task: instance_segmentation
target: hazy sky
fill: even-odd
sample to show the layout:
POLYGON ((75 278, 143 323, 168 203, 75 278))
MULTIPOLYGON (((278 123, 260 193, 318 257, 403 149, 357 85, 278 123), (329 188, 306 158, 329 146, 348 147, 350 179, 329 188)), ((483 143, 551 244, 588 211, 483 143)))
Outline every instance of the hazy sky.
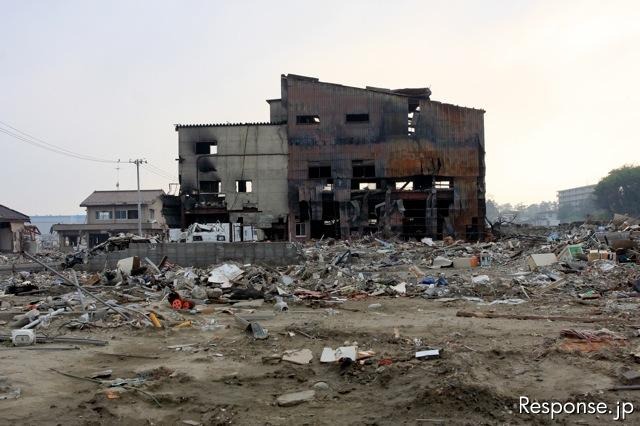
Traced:
MULTIPOLYGON (((640 2, 636 1, 447 1, 257 2, 175 1, 56 1, 0 0, 0 120, 43 140, 83 154, 109 159, 146 157, 152 165, 177 175, 177 137, 173 123, 268 121, 268 106, 264 99, 279 97, 280 73, 297 73, 351 86, 405 87, 430 85, 435 100, 485 109, 487 193, 499 202, 528 203, 555 199, 557 190, 596 182, 611 169, 627 163, 640 163, 637 127, 640 119, 640 2)), ((114 165, 76 160, 36 148, 0 133, 2 191, 0 202, 30 215, 82 213, 79 203, 95 189, 115 189, 117 172, 114 165)), ((169 180, 142 169, 143 188, 168 188, 169 180)), ((135 166, 123 165, 120 171, 121 189, 135 189, 135 166)))

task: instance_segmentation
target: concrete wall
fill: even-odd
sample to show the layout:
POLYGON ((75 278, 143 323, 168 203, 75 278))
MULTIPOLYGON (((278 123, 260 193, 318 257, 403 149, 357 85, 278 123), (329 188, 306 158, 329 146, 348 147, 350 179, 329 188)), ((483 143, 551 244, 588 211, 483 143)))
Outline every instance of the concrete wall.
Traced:
POLYGON ((297 263, 300 255, 295 245, 287 242, 272 242, 270 243, 194 243, 190 244, 180 243, 165 243, 153 245, 149 244, 132 244, 128 249, 94 256, 89 259, 89 263, 84 265, 84 269, 91 271, 103 270, 106 261, 108 269, 114 269, 118 260, 132 256, 147 257, 157 264, 166 255, 170 262, 185 266, 204 267, 230 261, 235 261, 243 263, 262 263, 274 265, 285 265, 297 263))
POLYGON ((220 181, 220 194, 224 194, 226 209, 230 213, 230 218, 233 222, 239 217, 243 218, 244 224, 249 224, 266 229, 279 219, 285 220, 288 212, 287 195, 287 162, 288 146, 285 125, 270 125, 219 125, 178 127, 179 144, 181 192, 197 198, 207 199, 200 189, 200 181, 220 181), (196 146, 197 142, 209 142, 217 144, 217 154, 196 154, 196 146), (252 192, 236 192, 236 180, 252 180, 252 192))
POLYGON ((267 101, 270 106, 270 123, 281 123, 287 121, 287 112, 283 107, 281 99, 272 99, 267 101))
POLYGON ((0 228, 0 251, 8 252, 13 251, 13 234, 10 227, 0 228))
POLYGON ((25 230, 25 224, 22 222, 3 222, 3 225, 0 229, 0 251, 11 252, 19 252, 23 249, 22 244, 23 235, 25 230))

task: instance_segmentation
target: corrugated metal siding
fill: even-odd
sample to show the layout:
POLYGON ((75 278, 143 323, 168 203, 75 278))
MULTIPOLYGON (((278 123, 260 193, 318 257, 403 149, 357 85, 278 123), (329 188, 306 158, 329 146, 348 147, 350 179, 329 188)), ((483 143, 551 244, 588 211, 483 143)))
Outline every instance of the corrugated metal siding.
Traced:
POLYGON ((454 202, 448 210, 457 233, 464 234, 466 227, 484 220, 484 140, 483 111, 421 99, 415 137, 407 134, 408 98, 391 94, 312 81, 284 77, 283 81, 282 100, 288 111, 289 165, 290 210, 297 214, 299 201, 319 202, 322 198, 321 182, 308 179, 309 161, 327 162, 331 165, 334 182, 333 200, 341 203, 340 218, 343 226, 351 198, 352 160, 374 160, 377 178, 398 178, 417 175, 454 177, 454 202), (346 113, 369 113, 369 124, 345 124, 346 113), (320 123, 316 125, 296 125, 296 115, 319 115, 320 123))

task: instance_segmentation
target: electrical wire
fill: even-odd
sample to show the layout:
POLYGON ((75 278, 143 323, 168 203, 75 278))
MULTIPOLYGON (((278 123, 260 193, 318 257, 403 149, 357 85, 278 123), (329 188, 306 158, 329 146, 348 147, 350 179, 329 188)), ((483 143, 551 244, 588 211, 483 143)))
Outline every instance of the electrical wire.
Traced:
POLYGON ((118 163, 118 160, 109 160, 87 155, 81 154, 58 146, 47 142, 12 126, 7 123, 0 121, 0 123, 6 128, 0 127, 0 132, 5 134, 15 139, 45 150, 70 157, 82 160, 105 163, 118 163))
POLYGON ((169 178, 169 177, 175 180, 177 175, 159 168, 150 164, 146 164, 145 167, 147 170, 166 177, 169 178))
POLYGON ((165 179, 169 181, 173 182, 177 181, 175 177, 167 174, 158 172, 150 168, 145 165, 141 165, 141 167, 147 171, 165 179))
POLYGON ((166 179, 170 179, 171 178, 167 175, 160 173, 159 173, 156 171, 143 165, 141 165, 141 169, 142 168, 148 172, 164 178, 166 179))
MULTIPOLYGON (((39 148, 62 155, 81 160, 105 163, 112 163, 119 164, 121 160, 110 160, 82 154, 58 146, 47 142, 15 127, 5 122, 0 121, 0 132, 20 141, 39 148)), ((156 166, 147 163, 140 165, 147 171, 172 182, 177 181, 176 176, 156 166)))
POLYGON ((156 171, 159 173, 164 174, 168 176, 176 176, 174 173, 170 172, 167 171, 152 164, 148 163, 145 165, 156 171))

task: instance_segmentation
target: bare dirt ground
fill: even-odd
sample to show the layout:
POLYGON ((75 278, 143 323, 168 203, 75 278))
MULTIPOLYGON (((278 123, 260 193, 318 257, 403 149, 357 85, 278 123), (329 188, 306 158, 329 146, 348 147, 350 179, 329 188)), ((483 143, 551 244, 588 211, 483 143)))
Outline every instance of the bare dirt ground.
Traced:
MULTIPOLYGON (((629 336, 633 328, 614 323, 589 324, 559 321, 465 318, 455 316, 458 310, 479 310, 500 313, 588 316, 599 313, 598 301, 592 304, 560 303, 552 298, 520 305, 479 306, 472 302, 382 297, 348 302, 336 308, 340 313, 329 316, 325 309, 298 305, 270 320, 259 321, 270 333, 269 340, 257 341, 237 327, 232 317, 222 313, 207 315, 227 326, 211 332, 193 328, 173 330, 97 329, 61 333, 110 341, 105 347, 82 346, 77 350, 53 351, 1 347, 1 375, 8 385, 21 388, 21 398, 0 401, 2 424, 116 425, 222 424, 267 425, 302 424, 592 424, 613 423, 616 401, 631 401, 640 409, 640 391, 609 391, 624 370, 637 367, 632 355, 633 337, 622 347, 608 347, 593 353, 560 351, 561 329, 597 329, 603 327, 629 336), (552 422, 548 415, 519 414, 517 402, 520 395, 539 400, 607 402, 614 413, 602 415, 562 415, 552 422), (356 342, 360 350, 373 350, 377 354, 366 363, 343 366, 318 362, 323 346, 336 347, 356 342), (85 377, 103 369, 113 369, 112 378, 145 377, 144 392, 118 389, 58 374, 50 369, 85 377), (263 357, 302 347, 313 350, 314 358, 309 365, 297 365, 286 362, 263 362, 263 357), (290 407, 277 406, 276 398, 284 393, 316 389, 314 400, 290 407), (415 360, 416 338, 424 345, 443 349, 441 359, 415 360), (367 309, 370 303, 382 303, 382 309, 367 309), (196 344, 179 351, 168 346, 196 344), (392 359, 392 365, 379 366, 381 359, 392 359), (116 356, 107 354, 139 355, 144 357, 116 356)), ((628 424, 640 424, 640 414, 630 414, 628 424)), ((37 347, 69 346, 52 343, 37 347)))

